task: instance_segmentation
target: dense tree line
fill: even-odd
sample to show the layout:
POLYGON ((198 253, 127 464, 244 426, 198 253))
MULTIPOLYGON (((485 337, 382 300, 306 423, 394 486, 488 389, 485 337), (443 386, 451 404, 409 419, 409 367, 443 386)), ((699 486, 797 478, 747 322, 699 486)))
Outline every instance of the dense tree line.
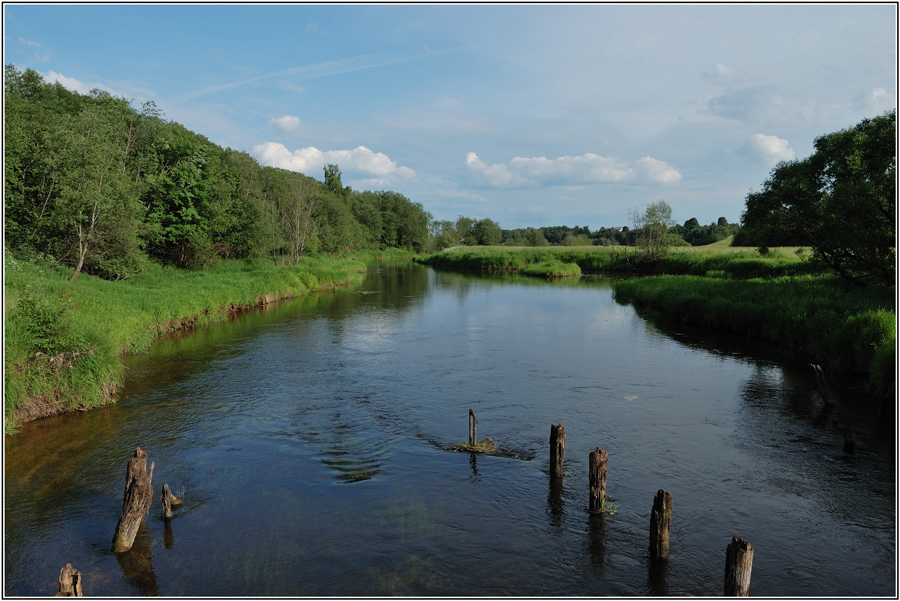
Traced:
POLYGON ((276 262, 296 262, 307 252, 338 254, 348 251, 393 247, 421 251, 428 245, 431 216, 420 205, 393 191, 357 192, 341 185, 339 166, 326 165, 323 183, 305 175, 262 165, 246 152, 220 147, 177 123, 168 121, 151 101, 136 109, 129 101, 96 89, 86 96, 44 81, 40 74, 30 69, 21 72, 11 65, 5 67, 5 233, 7 250, 47 253, 75 269, 74 279, 83 271, 114 280, 139 273, 148 260, 187 268, 202 266, 217 259, 269 256, 276 262))
POLYGON ((819 137, 814 141, 814 153, 806 158, 778 164, 764 183, 762 190, 750 193, 746 199, 746 209, 742 217, 743 229, 742 242, 759 246, 763 250, 769 246, 795 244, 812 247, 814 256, 844 278, 861 285, 873 280, 893 284, 896 276, 896 110, 871 119, 864 119, 854 127, 819 137))

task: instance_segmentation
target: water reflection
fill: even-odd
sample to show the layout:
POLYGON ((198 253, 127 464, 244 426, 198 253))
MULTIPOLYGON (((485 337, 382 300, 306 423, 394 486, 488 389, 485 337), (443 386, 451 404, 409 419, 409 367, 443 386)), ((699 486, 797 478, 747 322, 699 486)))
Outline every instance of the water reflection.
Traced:
POLYGON ((606 549, 607 549, 607 536, 606 514, 601 513, 599 514, 589 514, 588 521, 588 547, 590 556, 591 564, 597 567, 603 567, 608 561, 606 549))
POLYGON ((121 569, 123 577, 143 596, 160 596, 156 575, 153 568, 152 557, 152 549, 153 545, 149 533, 146 520, 142 520, 133 545, 131 549, 124 553, 114 554, 121 569))
POLYGON ((107 409, 53 420, 6 441, 6 595, 38 595, 59 572, 58 547, 67 544, 65 562, 95 566, 87 577, 97 595, 358 596, 397 594, 416 596, 613 596, 721 594, 721 539, 740 532, 762 550, 767 576, 754 582, 754 594, 767 596, 839 594, 883 595, 895 592, 894 454, 844 396, 831 417, 819 421, 821 404, 805 374, 786 368, 781 357, 740 350, 740 343, 693 333, 679 326, 654 328, 614 300, 603 283, 548 285, 541 282, 438 272, 416 266, 375 265, 361 288, 280 304, 263 313, 249 313, 226 326, 202 329, 135 358, 125 397, 107 409), (137 445, 151 450, 162 480, 186 486, 193 502, 178 515, 178 545, 170 523, 141 539, 148 553, 115 559, 105 550, 121 500, 122 456, 137 445), (647 565, 647 521, 634 513, 658 488, 670 487, 679 491, 678 554, 666 566, 647 565), (615 460, 615 493, 620 513, 583 518, 587 506, 586 459, 600 438, 615 460), (489 458, 444 452, 446 441, 457 439, 470 406, 504 449, 489 458), (567 434, 572 478, 548 483, 546 423, 573 423, 567 434), (833 420, 857 430, 857 451, 847 455, 833 420), (68 525, 61 542, 59 523, 68 525))
POLYGON ((648 596, 659 597, 664 597, 669 596, 668 578, 669 574, 669 564, 668 559, 652 559, 648 558, 648 596))
POLYGON ((564 527, 565 510, 562 499, 563 487, 563 478, 549 478, 549 490, 547 500, 547 504, 549 512, 549 522, 552 527, 556 528, 560 528, 564 527))

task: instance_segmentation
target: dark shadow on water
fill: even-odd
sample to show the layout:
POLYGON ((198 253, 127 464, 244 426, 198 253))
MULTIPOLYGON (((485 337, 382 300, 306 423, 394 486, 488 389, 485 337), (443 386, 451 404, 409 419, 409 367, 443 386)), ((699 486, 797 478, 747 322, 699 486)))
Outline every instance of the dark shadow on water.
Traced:
POLYGON ((590 514, 588 520, 588 526, 589 540, 588 540, 591 564, 597 567, 603 567, 607 561, 606 552, 607 545, 606 514, 590 514))
POLYGON ((155 573, 152 564, 152 541, 149 535, 149 531, 145 520, 142 520, 132 548, 124 553, 115 554, 116 559, 120 566, 122 574, 126 581, 136 588, 141 596, 159 596, 159 590, 155 573))
POLYGON ((564 528, 564 522, 565 512, 562 499, 563 483, 563 479, 551 477, 549 483, 549 490, 547 499, 549 515, 549 522, 552 527, 559 528, 564 528))
POLYGON ((174 536, 171 521, 171 519, 164 519, 164 545, 167 550, 172 549, 174 545, 174 536))
POLYGON ((669 596, 668 580, 669 572, 669 566, 668 559, 650 559, 648 556, 648 596, 659 597, 669 596))

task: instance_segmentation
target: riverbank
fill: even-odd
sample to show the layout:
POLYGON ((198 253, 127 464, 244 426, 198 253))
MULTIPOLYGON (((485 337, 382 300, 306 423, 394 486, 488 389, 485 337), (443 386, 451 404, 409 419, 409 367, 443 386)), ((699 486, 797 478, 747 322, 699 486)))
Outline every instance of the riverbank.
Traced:
POLYGON ((873 394, 885 402, 893 397, 895 388, 896 339, 895 288, 883 286, 857 287, 836 276, 826 275, 787 277, 736 279, 682 275, 662 275, 616 281, 615 288, 617 301, 648 307, 670 319, 757 337, 776 343, 787 353, 821 365, 829 370, 866 377, 873 394))
POLYGON ((436 267, 473 269, 485 271, 518 271, 526 275, 544 275, 537 266, 549 263, 568 265, 587 273, 616 273, 646 276, 618 280, 615 285, 617 299, 655 310, 669 318, 765 339, 780 345, 786 352, 834 371, 867 377, 873 395, 891 401, 895 393, 896 331, 895 288, 882 286, 860 288, 829 274, 821 264, 802 258, 809 254, 798 248, 778 248, 762 256, 756 249, 712 245, 704 247, 674 248, 664 259, 651 263, 643 261, 635 248, 615 247, 459 247, 415 259, 422 263, 436 267))
POLYGON ((39 256, 26 261, 5 253, 5 380, 4 431, 9 434, 22 422, 52 414, 85 410, 102 405, 113 399, 125 373, 121 357, 146 350, 155 339, 169 332, 226 320, 230 315, 278 300, 359 283, 366 268, 359 260, 303 257, 297 266, 277 266, 269 261, 227 261, 205 270, 184 270, 154 266, 132 279, 116 282, 83 276, 70 283, 72 270, 39 256))
POLYGON ((736 278, 795 276, 822 272, 822 268, 819 264, 799 259, 795 248, 778 248, 764 256, 754 249, 711 245, 703 247, 679 247, 659 261, 646 262, 635 248, 590 246, 574 247, 456 247, 428 255, 418 255, 415 261, 435 267, 489 271, 520 271, 524 274, 545 277, 546 271, 532 267, 544 263, 550 263, 577 266, 578 270, 573 269, 565 275, 612 272, 638 275, 659 274, 723 275, 736 278))

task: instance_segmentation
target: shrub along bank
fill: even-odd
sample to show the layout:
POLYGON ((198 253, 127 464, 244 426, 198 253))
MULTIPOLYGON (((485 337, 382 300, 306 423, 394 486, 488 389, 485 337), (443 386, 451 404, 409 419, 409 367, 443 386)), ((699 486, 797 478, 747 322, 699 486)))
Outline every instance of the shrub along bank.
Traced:
POLYGON ((40 256, 17 258, 5 252, 5 432, 10 433, 22 421, 57 413, 91 408, 110 401, 125 374, 121 356, 145 350, 158 336, 172 331, 225 320, 228 315, 264 303, 360 282, 365 268, 361 262, 353 260, 303 257, 297 266, 276 266, 270 260, 248 261, 227 261, 200 271, 153 266, 136 278, 115 282, 85 276, 70 283, 73 270, 40 256))

